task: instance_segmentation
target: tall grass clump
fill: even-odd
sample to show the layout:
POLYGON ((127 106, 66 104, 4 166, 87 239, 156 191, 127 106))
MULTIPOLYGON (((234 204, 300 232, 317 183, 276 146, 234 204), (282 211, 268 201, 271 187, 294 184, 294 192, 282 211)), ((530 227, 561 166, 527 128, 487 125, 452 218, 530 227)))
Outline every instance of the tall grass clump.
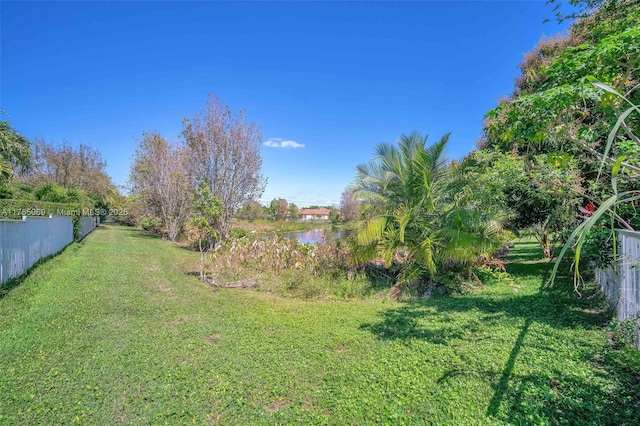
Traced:
POLYGON ((369 277, 354 264, 348 248, 336 240, 313 245, 301 243, 291 239, 276 235, 263 238, 255 236, 231 239, 228 243, 211 256, 211 273, 215 282, 221 284, 242 280, 253 280, 259 290, 282 295, 310 298, 327 298, 350 299, 370 297, 381 290, 382 284, 377 280, 369 277))

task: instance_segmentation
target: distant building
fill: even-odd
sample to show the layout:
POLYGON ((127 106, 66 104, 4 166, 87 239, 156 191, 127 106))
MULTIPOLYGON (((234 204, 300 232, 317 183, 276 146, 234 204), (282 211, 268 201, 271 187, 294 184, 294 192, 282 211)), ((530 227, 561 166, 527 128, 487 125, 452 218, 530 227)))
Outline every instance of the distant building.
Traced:
POLYGON ((301 209, 297 212, 300 216, 301 220, 307 221, 318 220, 318 221, 325 220, 329 220, 330 209, 322 207, 317 208, 309 209, 301 209))

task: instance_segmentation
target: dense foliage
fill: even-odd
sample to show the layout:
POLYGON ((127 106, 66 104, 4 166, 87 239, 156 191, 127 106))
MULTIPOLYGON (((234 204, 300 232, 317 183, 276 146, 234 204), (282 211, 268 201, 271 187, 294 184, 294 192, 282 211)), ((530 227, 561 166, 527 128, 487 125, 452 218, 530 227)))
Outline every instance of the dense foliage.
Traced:
POLYGON ((433 279, 438 271, 461 270, 469 271, 469 267, 489 258, 505 241, 505 235, 502 231, 500 212, 480 205, 472 192, 461 191, 455 167, 451 166, 444 153, 448 138, 448 133, 432 146, 426 146, 426 137, 416 132, 399 137, 397 146, 385 143, 378 145, 372 161, 357 167, 358 175, 354 186, 356 195, 361 199, 363 216, 356 226, 356 247, 362 259, 379 258, 387 268, 395 262, 403 264, 399 280, 406 284, 426 278, 433 279))
MULTIPOLYGON (((561 251, 551 279, 555 277, 560 261, 575 242, 574 268, 574 285, 577 291, 581 280, 579 265, 581 260, 583 248, 586 248, 587 258, 602 267, 606 267, 612 262, 617 262, 615 245, 616 237, 615 232, 616 224, 632 231, 639 229, 640 221, 640 215, 638 209, 640 202, 640 170, 631 164, 625 162, 627 156, 618 156, 612 169, 611 190, 611 195, 601 203, 596 210, 594 205, 589 210, 583 209, 585 214, 584 219, 573 231, 569 236, 565 245, 561 251), (627 188, 620 190, 618 184, 619 178, 627 177, 627 188)), ((608 157, 611 144, 622 127, 626 134, 640 151, 640 138, 627 122, 628 118, 633 115, 640 115, 640 106, 634 104, 609 86, 595 81, 594 85, 602 88, 626 101, 630 106, 620 116, 609 136, 602 162, 603 166, 608 157)), ((640 161, 640 156, 634 156, 631 160, 640 161)))
POLYGON ((8 121, 0 120, 0 187, 1 189, 13 175, 14 167, 28 167, 31 155, 30 146, 30 142, 13 128, 8 121))
MULTIPOLYGON (((572 24, 568 35, 541 40, 538 46, 526 55, 521 65, 522 75, 517 79, 514 94, 486 115, 485 137, 480 144, 485 156, 507 154, 522 161, 518 175, 530 179, 532 185, 523 187, 520 179, 509 181, 502 191, 506 206, 515 211, 512 227, 518 229, 532 227, 542 230, 546 228, 557 237, 567 236, 570 229, 582 219, 585 210, 600 206, 611 194, 611 177, 618 158, 624 170, 617 178, 618 191, 638 190, 637 180, 629 173, 640 170, 640 147, 633 132, 640 127, 640 116, 627 116, 615 138, 609 139, 610 133, 630 103, 638 105, 640 101, 640 75, 640 9, 634 0, 589 2, 594 7, 572 24), (610 87, 626 97, 626 102, 605 88, 610 87), (526 194, 521 203, 513 194, 526 194), (593 85, 590 81, 600 81, 608 85, 593 85)), ((617 227, 634 221, 637 213, 631 209, 616 217, 617 227)), ((607 240, 611 246, 611 238, 597 239, 594 252, 602 250, 607 240)), ((497 163, 490 161, 484 170, 489 174, 496 174, 490 167, 497 163)))
POLYGON ((517 233, 533 235, 540 243, 546 258, 552 257, 552 247, 560 232, 576 222, 576 213, 582 202, 582 180, 574 161, 567 157, 554 154, 521 155, 516 152, 504 153, 494 149, 485 149, 472 152, 460 165, 461 177, 461 191, 469 191, 482 201, 486 209, 492 206, 503 206, 506 212, 506 227, 517 233))

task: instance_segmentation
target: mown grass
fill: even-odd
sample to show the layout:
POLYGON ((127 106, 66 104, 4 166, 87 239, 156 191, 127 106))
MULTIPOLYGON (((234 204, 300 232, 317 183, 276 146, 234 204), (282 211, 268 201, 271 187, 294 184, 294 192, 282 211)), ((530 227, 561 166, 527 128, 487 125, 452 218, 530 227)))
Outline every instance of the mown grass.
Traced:
POLYGON ((538 290, 551 264, 531 261, 532 245, 517 246, 512 258, 520 261, 508 265, 511 282, 489 284, 473 294, 400 303, 375 300, 344 302, 282 298, 248 290, 222 289, 216 291, 189 274, 197 269, 198 255, 134 229, 103 225, 84 240, 37 268, 29 277, 0 300, 0 424, 336 424, 639 424, 637 377, 640 365, 637 353, 617 344, 607 328, 609 319, 602 300, 594 293, 579 299, 559 286, 550 291, 538 290))

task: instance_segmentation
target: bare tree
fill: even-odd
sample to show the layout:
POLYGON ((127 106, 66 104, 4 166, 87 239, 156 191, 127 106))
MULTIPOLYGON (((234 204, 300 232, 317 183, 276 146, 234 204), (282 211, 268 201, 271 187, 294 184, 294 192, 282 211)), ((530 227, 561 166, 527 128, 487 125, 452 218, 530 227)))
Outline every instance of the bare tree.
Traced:
POLYGON ((358 218, 360 214, 360 205, 353 192, 347 190, 343 192, 341 197, 340 212, 344 221, 348 222, 358 218))
POLYGON ((166 229, 166 233, 170 240, 175 240, 184 226, 190 211, 189 184, 185 166, 187 157, 185 148, 171 145, 159 134, 152 132, 145 132, 136 152, 130 175, 130 183, 133 194, 141 196, 146 214, 160 217, 166 229))
POLYGON ((80 144, 76 149, 65 142, 59 145, 49 143, 42 139, 35 139, 32 149, 31 165, 19 179, 22 182, 34 185, 42 185, 48 183, 53 183, 68 189, 79 189, 84 191, 95 199, 100 201, 107 202, 118 194, 117 188, 113 185, 106 171, 106 162, 99 151, 87 145, 80 144))
POLYGON ((210 95, 204 109, 191 120, 187 119, 183 122, 183 133, 188 149, 191 178, 194 183, 206 178, 210 185, 211 192, 221 203, 221 210, 219 235, 222 240, 228 238, 233 217, 235 213, 247 200, 259 198, 265 187, 266 181, 261 174, 262 159, 260 153, 261 133, 256 123, 247 121, 244 112, 233 113, 227 105, 214 96, 210 95))

